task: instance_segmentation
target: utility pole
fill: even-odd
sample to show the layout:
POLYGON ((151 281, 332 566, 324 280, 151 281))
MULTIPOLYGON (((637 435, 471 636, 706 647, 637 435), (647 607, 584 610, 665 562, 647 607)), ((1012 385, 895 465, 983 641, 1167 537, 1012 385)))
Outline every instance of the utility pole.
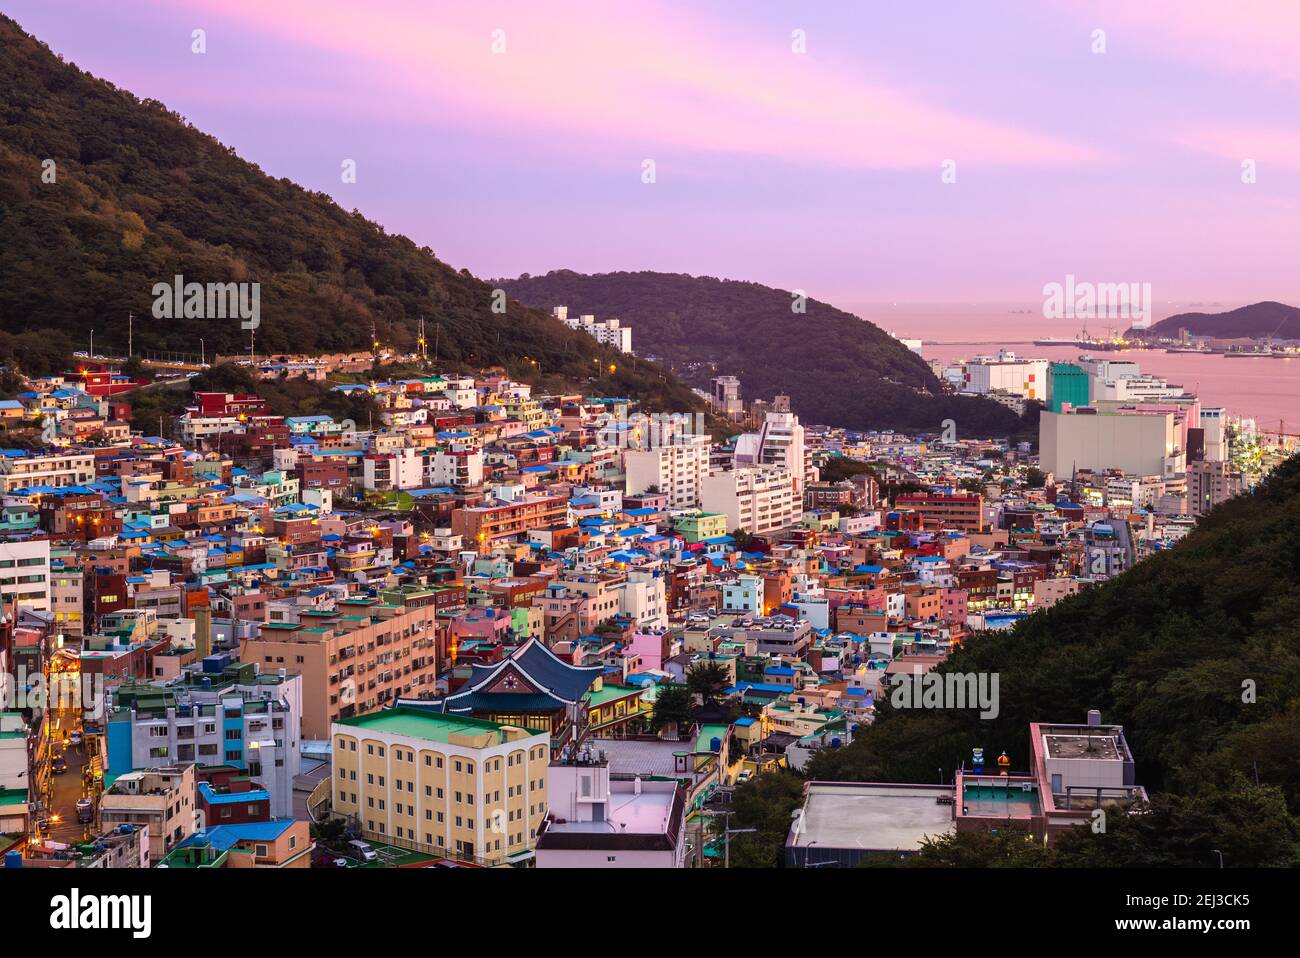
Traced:
POLYGON ((734 811, 730 809, 720 812, 724 818, 724 826, 723 830, 724 840, 724 869, 730 868, 730 844, 731 836, 741 834, 752 833, 758 830, 753 828, 743 829, 732 829, 729 824, 734 811))
POLYGON ((128 313, 128 354, 127 358, 130 359, 133 354, 133 313, 128 313))
MULTIPOLYGON (((733 829, 729 828, 725 828, 724 849, 724 868, 730 868, 729 861, 730 840, 732 835, 749 833, 753 833, 758 830, 753 828, 743 829, 733 829)), ((727 817, 728 822, 732 813, 728 812, 727 817)))
POLYGON ((201 356, 201 360, 200 364, 201 366, 205 365, 205 346, 204 339, 200 337, 201 356))

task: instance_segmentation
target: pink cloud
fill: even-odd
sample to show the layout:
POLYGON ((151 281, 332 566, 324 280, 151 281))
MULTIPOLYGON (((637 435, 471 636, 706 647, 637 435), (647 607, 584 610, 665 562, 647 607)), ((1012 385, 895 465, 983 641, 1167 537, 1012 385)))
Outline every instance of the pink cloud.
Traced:
POLYGON ((1222 0, 1095 0, 1084 8, 1074 0, 1057 0, 1056 6, 1086 27, 1106 30, 1109 51, 1143 52, 1149 55, 1206 66, 1223 73, 1266 77, 1275 80, 1300 83, 1300 63, 1297 59, 1297 39, 1300 35, 1300 4, 1292 0, 1247 0, 1228 4, 1222 0))
POLYGON ((350 0, 174 0, 166 5, 187 10, 215 25, 224 22, 330 51, 342 58, 341 75, 362 74, 394 95, 373 104, 374 113, 400 114, 405 120, 540 129, 576 137, 615 140, 641 160, 659 150, 679 149, 766 156, 813 166, 851 168, 934 168, 949 157, 962 164, 1012 166, 1075 163, 1099 159, 1092 148, 921 102, 902 92, 858 77, 853 65, 818 60, 814 36, 808 54, 791 53, 789 34, 757 36, 684 7, 668 11, 647 0, 569 3, 561 12, 552 4, 441 4, 380 0, 359 6, 350 0), (492 53, 493 30, 504 30, 505 54, 492 53))
POLYGON ((1245 126, 1241 127, 1219 127, 1183 131, 1174 138, 1183 146, 1240 163, 1248 159, 1255 161, 1261 177, 1270 169, 1300 170, 1300 131, 1245 126))

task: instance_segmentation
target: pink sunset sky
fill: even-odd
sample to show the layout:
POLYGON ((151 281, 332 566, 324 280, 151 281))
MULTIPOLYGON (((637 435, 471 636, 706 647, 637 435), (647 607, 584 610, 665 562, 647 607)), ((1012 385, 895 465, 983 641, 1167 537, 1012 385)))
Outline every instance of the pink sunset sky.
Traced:
POLYGON ((837 302, 1040 301, 1043 285, 1073 274, 1082 280, 1150 282, 1158 302, 1300 300, 1300 3, 1214 0, 1018 0, 914 4, 737 2, 438 2, 421 0, 0 0, 0 9, 68 60, 143 97, 159 99, 272 174, 320 190, 485 278, 569 267, 583 271, 654 269, 755 280, 837 302), (206 53, 191 52, 194 29, 206 31, 206 53), (356 160, 356 183, 341 182, 346 159, 356 160), (1257 182, 1243 184, 1242 163, 1253 159, 1257 182), (656 182, 641 181, 646 159, 655 161, 656 182), (951 159, 956 182, 940 176, 951 159))

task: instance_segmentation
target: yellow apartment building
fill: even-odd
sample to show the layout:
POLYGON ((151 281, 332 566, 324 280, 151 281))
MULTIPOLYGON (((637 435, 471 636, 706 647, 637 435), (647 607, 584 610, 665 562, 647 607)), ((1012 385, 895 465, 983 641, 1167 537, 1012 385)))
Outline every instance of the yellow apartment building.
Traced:
POLYGON ((332 806, 334 814, 355 820, 365 838, 427 853, 491 865, 513 864, 532 858, 537 832, 547 812, 547 772, 550 756, 548 733, 407 706, 400 706, 375 713, 340 720, 332 724, 332 806))

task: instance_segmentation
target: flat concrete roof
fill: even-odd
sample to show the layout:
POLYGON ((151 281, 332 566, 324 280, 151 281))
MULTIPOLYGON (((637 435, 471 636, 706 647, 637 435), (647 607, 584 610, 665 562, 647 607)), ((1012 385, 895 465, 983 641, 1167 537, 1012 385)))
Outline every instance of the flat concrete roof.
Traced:
POLYGON ((954 831, 953 804, 939 804, 939 798, 953 799, 954 789, 950 786, 901 785, 889 784, 814 782, 809 784, 802 814, 796 825, 791 844, 795 847, 836 849, 841 848, 869 851, 915 851, 927 836, 940 836, 954 831))
POLYGON ((667 834, 671 824, 676 786, 672 783, 644 783, 641 794, 633 794, 631 782, 611 782, 611 791, 606 809, 606 817, 603 821, 569 822, 560 823, 553 821, 548 825, 548 831, 554 834, 579 833, 653 835, 667 834))
POLYGON ((1120 761, 1123 757, 1119 749, 1117 738, 1114 734, 1105 732, 1097 734, 1068 735, 1050 734, 1044 736, 1048 757, 1055 759, 1079 759, 1120 761))

